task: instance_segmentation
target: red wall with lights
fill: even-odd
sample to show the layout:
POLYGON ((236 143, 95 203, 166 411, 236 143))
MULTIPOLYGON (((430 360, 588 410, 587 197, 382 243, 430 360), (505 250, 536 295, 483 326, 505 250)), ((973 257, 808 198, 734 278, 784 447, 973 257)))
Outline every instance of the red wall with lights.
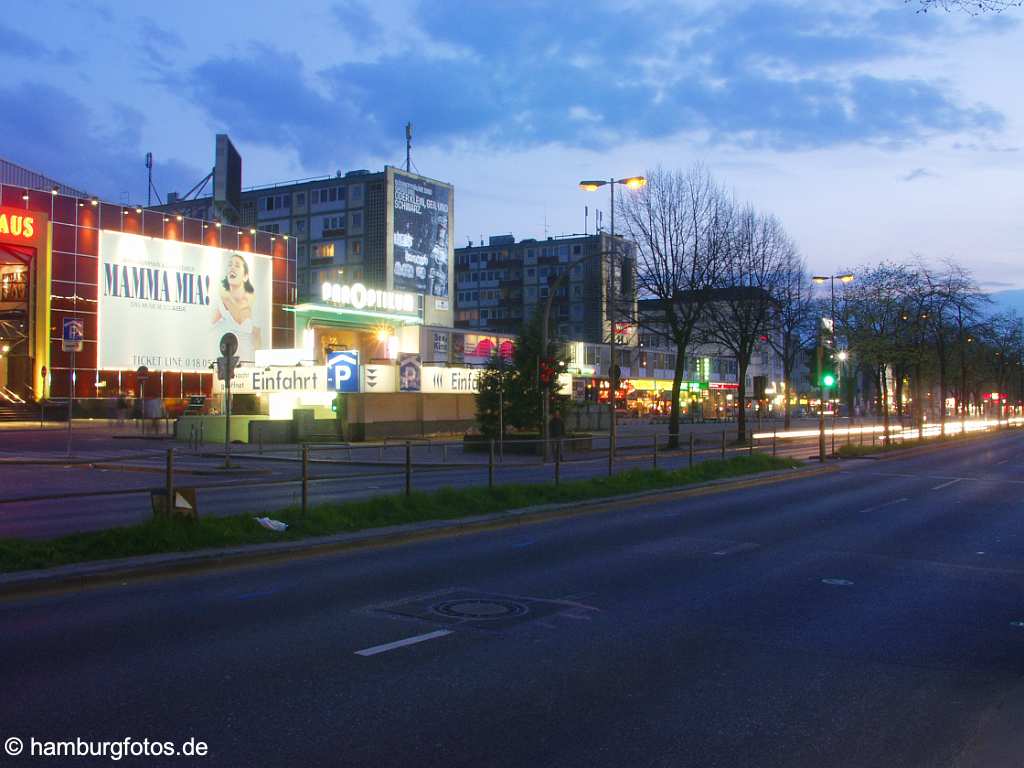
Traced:
MULTIPOLYGON (((75 396, 81 398, 137 396, 135 371, 97 370, 97 356, 98 234, 100 229, 148 235, 157 238, 229 248, 273 256, 272 347, 279 348, 294 347, 293 329, 283 308, 295 302, 296 258, 296 241, 260 232, 254 237, 245 229, 166 214, 160 211, 144 210, 140 213, 133 207, 32 190, 27 191, 21 186, 0 185, 0 206, 43 213, 51 220, 53 230, 52 247, 50 341, 50 397, 66 397, 70 386, 70 354, 61 351, 61 332, 64 317, 73 316, 85 319, 85 346, 75 357, 75 396)), ((178 371, 151 371, 145 394, 174 398, 211 393, 212 374, 185 373, 178 371)))

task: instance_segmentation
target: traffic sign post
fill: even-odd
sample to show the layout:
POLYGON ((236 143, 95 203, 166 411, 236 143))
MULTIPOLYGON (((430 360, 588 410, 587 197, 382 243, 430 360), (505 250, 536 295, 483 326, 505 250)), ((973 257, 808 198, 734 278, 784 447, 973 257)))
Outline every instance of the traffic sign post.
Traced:
POLYGON ((63 318, 62 351, 71 353, 69 376, 67 451, 67 455, 71 456, 72 446, 72 430, 75 375, 75 353, 81 351, 84 345, 84 319, 72 317, 63 318))
POLYGON ((238 347, 237 337, 231 333, 226 333, 220 338, 219 348, 222 356, 217 362, 218 377, 225 381, 225 468, 230 468, 230 450, 231 442, 230 438, 231 420, 231 381, 233 377, 235 368, 239 361, 235 353, 238 347))

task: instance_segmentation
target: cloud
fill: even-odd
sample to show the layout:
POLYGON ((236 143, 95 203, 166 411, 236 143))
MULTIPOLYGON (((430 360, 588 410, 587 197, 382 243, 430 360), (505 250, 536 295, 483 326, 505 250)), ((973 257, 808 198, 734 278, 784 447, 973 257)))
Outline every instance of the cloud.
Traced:
POLYGON ((381 24, 377 21, 368 5, 360 0, 344 0, 332 4, 330 10, 332 15, 340 27, 349 37, 363 45, 373 45, 381 41, 383 30, 381 24))
POLYGON ((185 50, 185 43, 183 39, 177 32, 164 28, 151 18, 145 17, 138 20, 138 31, 141 38, 140 48, 144 58, 144 63, 152 70, 160 71, 172 68, 175 64, 173 56, 185 50))
POLYGON ((61 65, 70 66, 78 63, 81 59, 80 55, 68 48, 63 46, 54 50, 43 43, 15 29, 0 22, 0 40, 4 41, 0 47, 0 58, 24 59, 35 62, 40 61, 61 65))
POLYGON ((914 181, 920 179, 937 176, 934 173, 925 168, 916 168, 902 178, 903 181, 908 182, 914 181))
MULTIPOLYGON (((657 3, 624 6, 576 4, 560 7, 558 23, 553 22, 550 6, 535 1, 486 3, 456 2, 418 4, 410 34, 380 48, 375 61, 345 61, 318 71, 308 70, 297 55, 263 44, 209 59, 186 73, 182 82, 196 104, 241 138, 271 146, 293 147, 308 168, 341 160, 356 136, 359 154, 393 155, 406 120, 415 122, 418 140, 446 148, 468 140, 515 150, 553 144, 603 150, 624 141, 644 141, 688 133, 706 135, 711 143, 789 151, 857 144, 893 148, 941 134, 983 134, 1002 130, 1005 118, 988 105, 965 103, 947 82, 869 73, 869 65, 908 55, 921 41, 957 33, 949 21, 890 10, 871 12, 782 3, 724 4, 699 13, 657 3), (423 38, 437 43, 434 47, 408 43, 423 38)), ((382 35, 378 21, 356 0, 333 4, 333 17, 356 37, 382 35)))
MULTIPOLYGON (((82 188, 111 200, 120 200, 124 192, 134 193, 134 201, 145 196, 146 181, 140 137, 140 127, 144 117, 136 110, 125 106, 115 107, 112 127, 100 127, 92 110, 77 97, 46 83, 26 82, 10 88, 0 88, 0 101, 14 118, 5 126, 4 153, 12 161, 78 188, 82 188)), ((164 188, 187 188, 204 174, 175 160, 160 164, 155 175, 164 188)))

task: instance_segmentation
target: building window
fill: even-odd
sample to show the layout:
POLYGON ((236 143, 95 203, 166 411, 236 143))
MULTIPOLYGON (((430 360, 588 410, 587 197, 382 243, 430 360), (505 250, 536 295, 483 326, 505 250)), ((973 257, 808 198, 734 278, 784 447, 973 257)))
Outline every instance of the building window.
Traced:
POLYGON ((296 193, 295 202, 297 206, 301 206, 305 205, 305 192, 296 193))
POLYGON ((333 259, 335 255, 335 244, 332 242, 316 244, 312 245, 312 259, 333 259))
POLYGON ((296 222, 296 232, 303 235, 306 231, 306 219, 297 219, 296 222))

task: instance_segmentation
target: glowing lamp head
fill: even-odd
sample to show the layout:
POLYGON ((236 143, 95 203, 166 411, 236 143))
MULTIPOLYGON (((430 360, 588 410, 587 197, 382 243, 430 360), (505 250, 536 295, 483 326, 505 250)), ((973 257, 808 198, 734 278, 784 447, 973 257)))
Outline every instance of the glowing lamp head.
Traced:
POLYGON ((827 387, 832 387, 835 383, 835 377, 831 374, 825 374, 822 379, 823 385, 827 387))
POLYGON ((579 187, 581 190, 591 192, 596 191, 608 182, 597 180, 584 180, 579 183, 579 187))
POLYGON ((646 185, 647 181, 645 177, 641 176, 634 177, 630 177, 623 182, 626 187, 632 190, 637 190, 646 185))

